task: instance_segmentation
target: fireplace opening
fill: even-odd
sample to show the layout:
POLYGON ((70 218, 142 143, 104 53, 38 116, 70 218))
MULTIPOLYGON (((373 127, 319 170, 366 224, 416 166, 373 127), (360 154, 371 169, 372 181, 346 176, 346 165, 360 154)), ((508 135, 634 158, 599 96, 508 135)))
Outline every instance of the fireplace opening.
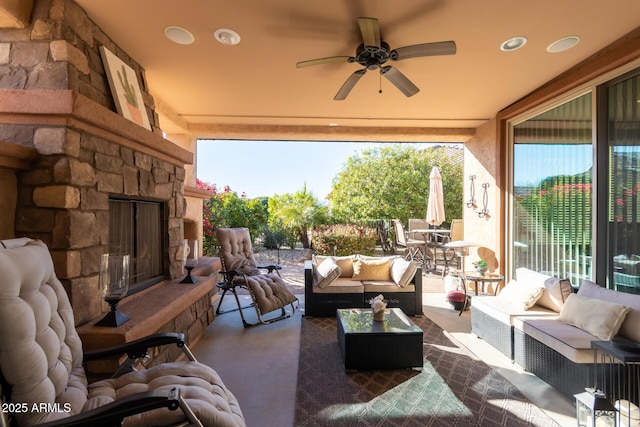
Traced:
POLYGON ((109 201, 109 253, 129 254, 131 259, 130 272, 129 294, 137 292, 166 279, 168 269, 166 257, 167 249, 167 220, 165 203, 157 201, 120 198, 111 197, 109 201))

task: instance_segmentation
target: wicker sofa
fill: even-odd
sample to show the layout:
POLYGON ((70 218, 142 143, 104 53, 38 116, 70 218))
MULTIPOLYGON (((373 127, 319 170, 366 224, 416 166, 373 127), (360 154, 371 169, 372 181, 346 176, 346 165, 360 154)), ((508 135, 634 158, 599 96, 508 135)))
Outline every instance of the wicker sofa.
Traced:
POLYGON ((474 298, 472 313, 472 333, 484 339, 509 357, 527 371, 534 374, 570 399, 586 387, 594 385, 594 351, 591 347, 592 341, 613 339, 614 334, 640 343, 640 296, 609 290, 588 281, 583 282, 575 297, 568 282, 520 268, 516 273, 515 283, 510 282, 505 289, 515 286, 543 289, 538 299, 527 309, 507 298, 482 296, 474 298), (604 319, 605 313, 612 313, 609 318, 604 319))
POLYGON ((337 308, 369 308, 369 300, 378 295, 383 294, 390 308, 401 308, 405 314, 412 316, 422 316, 422 269, 416 264, 397 256, 381 257, 369 257, 360 255, 337 257, 314 256, 312 261, 305 261, 305 316, 316 317, 326 317, 335 316, 337 308))

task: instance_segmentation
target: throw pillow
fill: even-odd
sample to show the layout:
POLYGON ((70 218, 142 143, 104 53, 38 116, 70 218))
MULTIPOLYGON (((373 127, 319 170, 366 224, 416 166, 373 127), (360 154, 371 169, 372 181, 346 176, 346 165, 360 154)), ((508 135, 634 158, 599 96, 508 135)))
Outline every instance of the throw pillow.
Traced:
POLYGON ((388 258, 372 259, 355 258, 353 262, 353 273, 352 280, 390 280, 390 261, 388 258))
POLYGON ((567 279, 560 279, 553 277, 549 277, 544 283, 545 289, 537 304, 555 311, 559 313, 568 298, 573 292, 570 281, 567 279))
POLYGON ((407 286, 416 274, 417 269, 417 265, 410 261, 400 258, 394 258, 391 263, 391 279, 399 286, 403 288, 407 286))
POLYGON ((617 334, 630 308, 619 304, 592 298, 586 297, 576 294, 571 294, 563 306, 558 317, 558 321, 574 326, 587 332, 603 340, 609 341, 617 334))
POLYGON ((621 292, 606 288, 587 280, 583 280, 577 294, 586 297, 599 299, 626 306, 631 309, 619 330, 619 335, 640 343, 640 328, 637 327, 640 325, 640 296, 638 295, 621 292))
POLYGON ((516 280, 511 280, 501 291, 497 298, 510 303, 524 310, 527 310, 536 304, 543 292, 543 288, 536 285, 532 285, 525 283, 521 283, 516 280))
POLYGON ((316 271, 317 286, 324 290, 327 287, 336 280, 340 276, 342 271, 333 258, 326 258, 322 263, 317 266, 316 271))
POLYGON ((354 258, 355 257, 351 255, 347 256, 339 256, 317 255, 313 254, 313 259, 315 264, 319 265, 328 258, 332 258, 338 265, 342 271, 340 277, 347 278, 351 278, 353 274, 353 267, 352 263, 354 258))

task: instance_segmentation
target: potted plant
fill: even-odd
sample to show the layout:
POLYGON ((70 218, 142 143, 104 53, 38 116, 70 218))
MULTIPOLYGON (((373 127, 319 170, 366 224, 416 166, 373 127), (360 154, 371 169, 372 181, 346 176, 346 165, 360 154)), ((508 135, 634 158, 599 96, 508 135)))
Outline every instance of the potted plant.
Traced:
POLYGON ((481 259, 481 260, 478 261, 474 263, 475 268, 478 273, 478 274, 483 275, 487 272, 488 268, 488 265, 486 261, 481 259))

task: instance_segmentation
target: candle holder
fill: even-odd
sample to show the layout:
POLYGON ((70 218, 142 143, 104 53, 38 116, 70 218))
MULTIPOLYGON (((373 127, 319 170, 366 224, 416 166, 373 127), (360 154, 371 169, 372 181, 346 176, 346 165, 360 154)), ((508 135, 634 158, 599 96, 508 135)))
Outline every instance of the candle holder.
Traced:
POLYGON ((192 277, 191 272, 198 262, 199 243, 198 240, 184 239, 183 244, 183 268, 187 271, 187 275, 185 277, 180 283, 196 284, 198 281, 196 278, 192 277))
POLYGON ((117 327, 131 319, 127 315, 117 310, 117 306, 120 300, 126 296, 128 289, 130 257, 128 254, 124 255, 120 254, 103 254, 101 258, 99 279, 101 292, 103 299, 110 305, 110 311, 99 321, 94 325, 98 326, 117 327))

